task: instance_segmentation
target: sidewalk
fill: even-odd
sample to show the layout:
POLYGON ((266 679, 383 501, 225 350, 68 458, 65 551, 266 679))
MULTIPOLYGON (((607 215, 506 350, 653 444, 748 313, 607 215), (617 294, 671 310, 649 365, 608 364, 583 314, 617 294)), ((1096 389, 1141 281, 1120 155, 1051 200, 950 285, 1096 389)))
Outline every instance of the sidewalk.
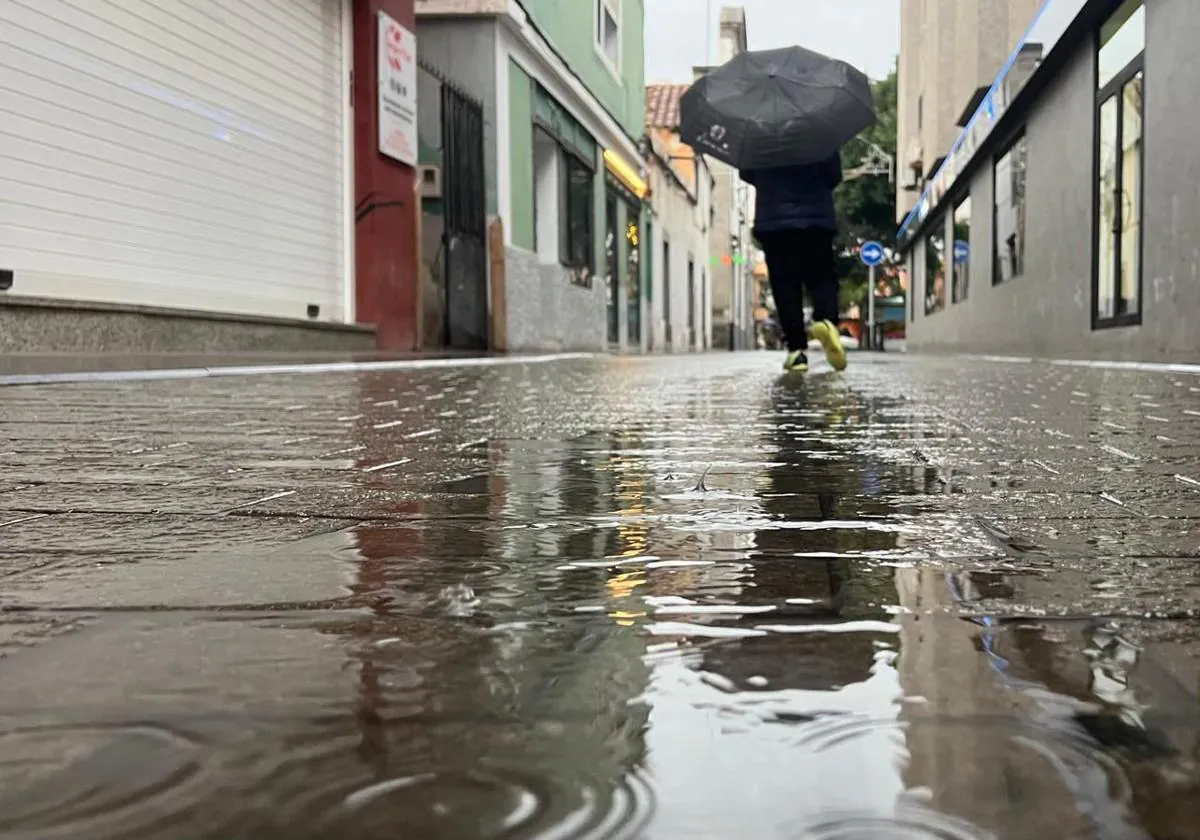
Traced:
POLYGON ((1195 813, 1200 600, 1200 376, 1029 363, 855 354, 847 374, 781 379, 773 354, 518 360, 391 370, 0 387, 0 733, 0 837, 47 829, 87 838, 384 837, 401 824, 419 836, 793 837, 834 827, 852 836, 877 818, 930 836, 1069 837, 1101 821, 1124 837, 1187 836, 1195 813))

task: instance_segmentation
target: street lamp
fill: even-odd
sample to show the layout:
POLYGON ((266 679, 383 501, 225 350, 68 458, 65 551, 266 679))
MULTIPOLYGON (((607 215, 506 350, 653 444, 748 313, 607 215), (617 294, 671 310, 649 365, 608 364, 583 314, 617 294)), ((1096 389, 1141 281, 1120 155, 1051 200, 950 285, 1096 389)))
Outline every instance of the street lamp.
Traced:
POLYGON ((853 139, 864 144, 868 147, 868 152, 859 166, 855 167, 844 174, 844 180, 849 181, 866 176, 886 175, 890 184, 895 182, 895 159, 882 148, 860 136, 853 139))

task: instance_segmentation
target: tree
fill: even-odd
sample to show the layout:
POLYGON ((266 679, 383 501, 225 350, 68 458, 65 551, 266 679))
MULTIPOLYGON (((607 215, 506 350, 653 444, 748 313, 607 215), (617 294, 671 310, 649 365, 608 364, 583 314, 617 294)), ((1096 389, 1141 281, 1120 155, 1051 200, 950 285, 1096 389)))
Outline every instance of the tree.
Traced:
MULTIPOLYGON (((863 301, 868 274, 857 255, 857 248, 863 241, 876 240, 886 245, 894 240, 897 227, 895 220, 895 185, 882 176, 868 175, 844 182, 834 194, 839 222, 839 233, 835 242, 837 253, 837 268, 842 281, 840 303, 844 310, 850 303, 863 301)), ((878 118, 876 124, 861 135, 863 139, 881 148, 895 161, 897 148, 897 72, 894 68, 887 78, 871 83, 878 118)), ((843 169, 848 172, 861 164, 869 156, 870 148, 867 143, 852 141, 842 151, 843 169)))

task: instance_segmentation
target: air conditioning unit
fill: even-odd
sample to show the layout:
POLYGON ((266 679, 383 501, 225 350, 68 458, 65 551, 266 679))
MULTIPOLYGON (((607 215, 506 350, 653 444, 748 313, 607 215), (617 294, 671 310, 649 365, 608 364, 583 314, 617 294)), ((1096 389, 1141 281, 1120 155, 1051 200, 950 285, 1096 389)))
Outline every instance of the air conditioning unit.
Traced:
POLYGON ((443 195, 441 167, 435 165, 421 164, 418 168, 418 176, 420 180, 422 198, 431 199, 440 199, 443 195))

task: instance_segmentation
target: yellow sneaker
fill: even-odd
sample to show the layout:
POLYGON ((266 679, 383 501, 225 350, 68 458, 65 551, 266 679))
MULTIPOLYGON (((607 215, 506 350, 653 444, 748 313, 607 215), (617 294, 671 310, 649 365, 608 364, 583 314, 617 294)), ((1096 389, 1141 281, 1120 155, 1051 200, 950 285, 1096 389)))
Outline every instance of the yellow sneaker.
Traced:
POLYGON ((814 323, 810 331, 813 338, 819 342, 823 348, 828 362, 834 370, 841 371, 847 367, 847 359, 840 335, 835 325, 827 320, 814 323))
POLYGON ((803 373, 808 371, 808 360, 806 354, 802 351, 791 351, 786 357, 783 365, 785 372, 794 372, 803 373))

